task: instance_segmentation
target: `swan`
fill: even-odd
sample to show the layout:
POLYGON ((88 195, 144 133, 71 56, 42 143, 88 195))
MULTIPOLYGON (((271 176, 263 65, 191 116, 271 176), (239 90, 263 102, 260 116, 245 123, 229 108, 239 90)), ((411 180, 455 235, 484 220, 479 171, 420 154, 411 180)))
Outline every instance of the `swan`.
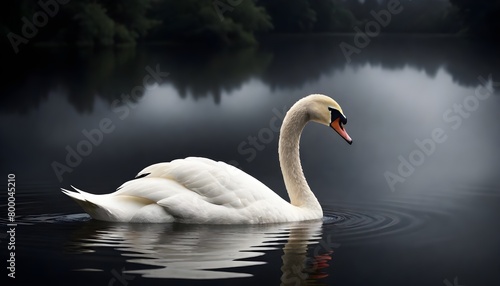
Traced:
POLYGON ((151 165, 139 172, 135 179, 125 182, 114 193, 99 195, 91 194, 71 186, 74 190, 61 189, 63 193, 75 200, 93 219, 114 222, 153 223, 164 223, 173 222, 203 224, 258 224, 290 222, 320 219, 324 216, 320 204, 308 185, 302 170, 299 153, 299 142, 302 131, 306 124, 311 121, 329 126, 351 145, 352 140, 343 126, 347 121, 339 104, 330 97, 320 94, 311 94, 296 102, 285 115, 280 131, 278 151, 280 164, 286 189, 290 198, 290 204, 261 182, 237 168, 226 163, 205 158, 191 157, 151 165))

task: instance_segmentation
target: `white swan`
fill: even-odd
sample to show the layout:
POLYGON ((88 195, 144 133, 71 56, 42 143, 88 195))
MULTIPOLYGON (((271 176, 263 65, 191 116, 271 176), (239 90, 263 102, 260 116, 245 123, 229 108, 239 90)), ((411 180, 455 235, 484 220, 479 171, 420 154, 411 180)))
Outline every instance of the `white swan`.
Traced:
POLYGON ((346 118, 341 108, 336 101, 326 95, 314 94, 303 98, 296 102, 287 113, 281 126, 279 144, 279 158, 285 184, 291 203, 287 202, 258 180, 238 169, 225 163, 203 158, 190 157, 152 165, 142 170, 135 179, 126 182, 113 193, 102 195, 96 195, 84 192, 73 187, 77 192, 62 189, 63 193, 73 198, 93 219, 120 222, 151 222, 158 223, 169 222, 223 224, 256 224, 286 222, 320 219, 323 215, 322 208, 306 182, 300 162, 299 151, 299 144, 301 133, 307 122, 314 121, 331 127, 351 145, 352 141, 343 126, 346 122, 346 118))

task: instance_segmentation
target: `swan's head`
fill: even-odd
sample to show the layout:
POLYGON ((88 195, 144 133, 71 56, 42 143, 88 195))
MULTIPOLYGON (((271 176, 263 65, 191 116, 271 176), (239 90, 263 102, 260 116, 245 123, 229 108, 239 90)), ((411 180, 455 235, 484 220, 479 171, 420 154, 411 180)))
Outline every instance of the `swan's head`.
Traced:
POLYGON ((345 140, 351 145, 353 141, 346 131, 344 126, 347 122, 346 116, 344 114, 339 104, 334 100, 326 95, 314 94, 305 98, 309 99, 308 110, 309 115, 311 120, 319 123, 325 125, 329 126, 333 129, 345 140))

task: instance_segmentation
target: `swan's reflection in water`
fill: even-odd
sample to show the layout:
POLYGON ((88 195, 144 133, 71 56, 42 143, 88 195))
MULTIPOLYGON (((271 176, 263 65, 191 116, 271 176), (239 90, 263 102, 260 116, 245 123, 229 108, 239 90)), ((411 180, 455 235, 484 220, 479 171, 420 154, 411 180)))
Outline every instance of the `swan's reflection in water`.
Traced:
POLYGON ((316 280, 327 277, 329 275, 322 271, 329 266, 329 262, 331 258, 332 251, 329 246, 321 246, 317 243, 321 237, 321 223, 315 223, 307 226, 303 225, 296 225, 289 228, 288 239, 283 248, 282 260, 283 264, 281 268, 282 273, 281 280, 281 285, 308 285, 315 284, 316 280), (310 252, 311 245, 315 245, 310 252), (311 253, 310 257, 307 253, 311 253))
POLYGON ((95 221, 88 221, 84 226, 73 233, 73 238, 67 245, 72 252, 83 253, 94 252, 101 248, 111 248, 120 252, 127 262, 139 264, 141 269, 128 270, 125 272, 151 278, 215 279, 246 277, 253 276, 248 272, 248 267, 267 263, 262 256, 268 251, 283 249, 281 285, 300 285, 309 283, 326 276, 322 272, 331 258, 331 253, 320 247, 322 232, 322 221, 266 225, 229 226, 225 225, 146 224, 114 224, 95 221))

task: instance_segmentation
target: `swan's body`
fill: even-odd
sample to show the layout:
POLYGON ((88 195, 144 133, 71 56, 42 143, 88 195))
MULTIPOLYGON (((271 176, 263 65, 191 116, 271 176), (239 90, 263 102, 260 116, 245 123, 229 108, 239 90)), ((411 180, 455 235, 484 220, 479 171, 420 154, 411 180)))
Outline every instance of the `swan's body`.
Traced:
POLYGON ((317 94, 308 96, 300 100, 287 112, 280 131, 279 150, 280 165, 291 203, 287 202, 258 180, 231 165, 204 158, 191 157, 152 165, 139 172, 136 179, 126 182, 111 194, 95 195, 84 192, 75 188, 76 192, 65 190, 63 192, 74 199, 88 213, 95 219, 107 221, 132 222, 171 222, 225 224, 255 224, 285 222, 320 219, 323 215, 321 206, 309 187, 303 175, 299 154, 300 135, 307 122, 313 121, 332 126, 348 143, 352 142, 342 125, 346 120, 339 105, 329 97, 317 94))

